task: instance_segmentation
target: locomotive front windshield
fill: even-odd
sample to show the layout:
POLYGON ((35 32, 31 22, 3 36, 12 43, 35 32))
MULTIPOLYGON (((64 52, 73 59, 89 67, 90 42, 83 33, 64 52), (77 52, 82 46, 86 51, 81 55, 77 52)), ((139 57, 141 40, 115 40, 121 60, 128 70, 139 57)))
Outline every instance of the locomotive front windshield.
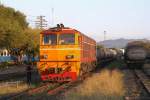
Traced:
POLYGON ((60 45, 64 45, 75 44, 75 34, 69 33, 65 33, 61 34, 45 34, 43 37, 44 46, 45 45, 58 45, 56 44, 60 45), (58 42, 57 40, 58 38, 58 42))
POLYGON ((57 34, 46 34, 48 35, 44 35, 44 44, 49 45, 53 45, 57 44, 57 34))
POLYGON ((75 34, 67 33, 69 34, 60 34, 59 39, 59 43, 60 45, 64 45, 75 44, 75 34))

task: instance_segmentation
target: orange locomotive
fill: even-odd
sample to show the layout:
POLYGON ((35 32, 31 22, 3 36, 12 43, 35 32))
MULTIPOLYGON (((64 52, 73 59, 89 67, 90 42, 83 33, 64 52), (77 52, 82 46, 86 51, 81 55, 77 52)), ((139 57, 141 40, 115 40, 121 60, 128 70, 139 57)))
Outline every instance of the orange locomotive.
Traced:
POLYGON ((58 24, 57 27, 51 28, 40 33, 40 60, 38 63, 38 69, 41 76, 41 79, 44 81, 55 81, 59 82, 68 81, 72 81, 76 80, 81 76, 86 73, 93 70, 95 68, 96 64, 96 41, 90 38, 78 31, 74 29, 66 27, 65 28, 63 24, 58 24))

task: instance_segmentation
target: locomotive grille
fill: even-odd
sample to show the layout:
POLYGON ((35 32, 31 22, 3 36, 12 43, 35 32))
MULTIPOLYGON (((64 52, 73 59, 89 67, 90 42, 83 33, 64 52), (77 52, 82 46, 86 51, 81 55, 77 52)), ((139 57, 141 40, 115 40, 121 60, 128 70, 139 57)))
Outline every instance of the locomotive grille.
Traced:
POLYGON ((62 72, 62 68, 50 68, 48 69, 49 73, 50 74, 60 74, 62 72))
POLYGON ((56 70, 57 73, 62 73, 62 68, 57 68, 57 72, 56 70))
POLYGON ((49 68, 48 70, 49 74, 54 74, 55 72, 55 68, 49 68))

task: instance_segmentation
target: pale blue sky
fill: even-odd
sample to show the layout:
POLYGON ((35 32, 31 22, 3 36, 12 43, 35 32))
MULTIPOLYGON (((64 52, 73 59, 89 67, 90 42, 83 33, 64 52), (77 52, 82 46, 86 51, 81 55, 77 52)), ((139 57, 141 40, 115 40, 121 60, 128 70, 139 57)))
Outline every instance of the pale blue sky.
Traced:
POLYGON ((37 15, 45 15, 48 22, 49 26, 52 26, 52 16, 51 12, 52 6, 54 9, 54 24, 60 23, 64 23, 65 27, 66 26, 72 27, 77 29, 83 33, 94 38, 94 39, 98 41, 102 41, 104 36, 103 35, 103 30, 107 31, 106 39, 127 38, 145 38, 150 39, 150 0, 0 0, 4 5, 12 7, 23 12, 27 15, 27 18, 31 25, 34 25, 33 21, 35 21, 37 15))

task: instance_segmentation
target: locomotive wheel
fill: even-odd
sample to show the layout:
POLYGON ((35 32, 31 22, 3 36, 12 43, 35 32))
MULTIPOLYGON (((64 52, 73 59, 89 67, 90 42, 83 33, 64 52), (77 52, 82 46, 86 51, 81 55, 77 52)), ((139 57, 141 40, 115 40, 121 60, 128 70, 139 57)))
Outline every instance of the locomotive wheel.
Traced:
POLYGON ((96 68, 97 62, 93 62, 95 63, 92 63, 93 68, 91 69, 94 70, 96 68))
POLYGON ((86 73, 88 70, 88 66, 89 65, 85 64, 84 65, 82 68, 83 73, 86 73))
POLYGON ((80 70, 78 79, 81 80, 83 80, 83 76, 84 74, 82 68, 80 70))
POLYGON ((79 76, 80 78, 83 74, 83 72, 80 68, 79 76))

